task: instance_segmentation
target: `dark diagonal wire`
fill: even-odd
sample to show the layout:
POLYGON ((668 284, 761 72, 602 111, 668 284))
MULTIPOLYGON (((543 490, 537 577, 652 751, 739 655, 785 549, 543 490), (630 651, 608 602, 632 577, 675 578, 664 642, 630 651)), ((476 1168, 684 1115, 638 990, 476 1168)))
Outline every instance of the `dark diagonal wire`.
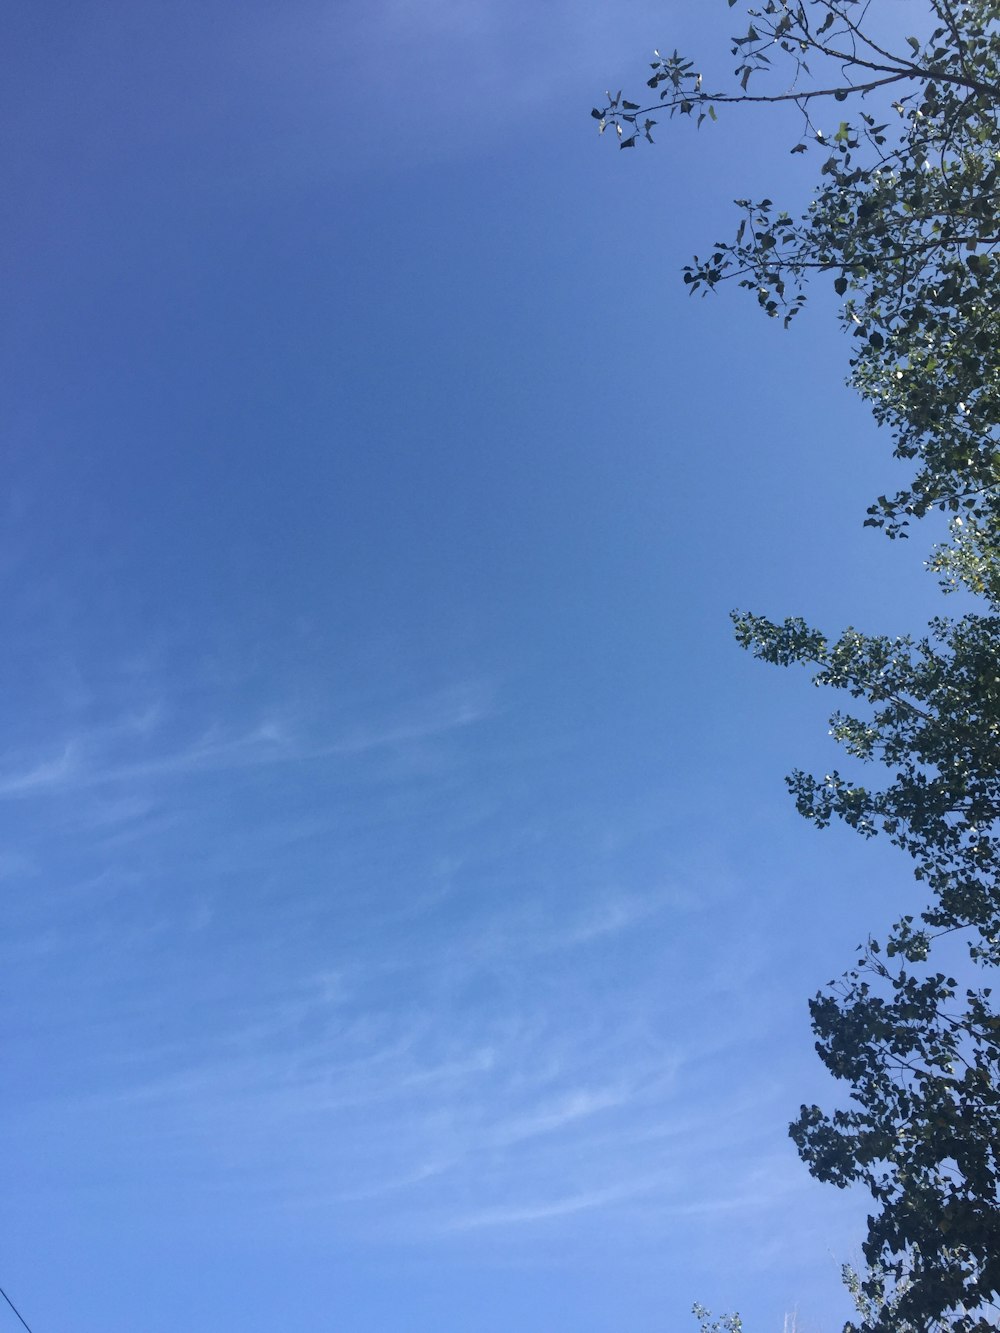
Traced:
POLYGON ((9 1306, 28 1333, 32 1333, 31 1329, 2 1287, 0 1287, 0 1294, 9 1306))

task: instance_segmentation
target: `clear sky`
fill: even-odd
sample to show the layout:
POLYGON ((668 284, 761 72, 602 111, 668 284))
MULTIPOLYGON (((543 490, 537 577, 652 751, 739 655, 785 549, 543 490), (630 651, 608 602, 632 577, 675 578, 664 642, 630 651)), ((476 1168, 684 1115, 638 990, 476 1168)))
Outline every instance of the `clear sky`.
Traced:
POLYGON ((903 475, 843 380, 848 349, 823 301, 788 335, 735 294, 690 302, 678 267, 728 228, 728 201, 742 193, 804 199, 811 161, 787 155, 796 127, 764 118, 665 128, 655 149, 623 154, 598 139, 588 110, 608 85, 640 88, 650 48, 679 45, 728 70, 726 5, 508 0, 38 0, 7 13, 0 117, 3 157, 0 840, 3 1069, 0 1279, 36 1332, 667 1333, 688 1328, 694 1299, 773 1331, 797 1308, 800 1333, 833 1333, 845 1312, 838 1265, 855 1257, 867 1202, 811 1183, 785 1134, 801 1100, 832 1097, 812 1052, 804 1002, 915 894, 905 862, 838 829, 817 834, 794 815, 781 778, 794 765, 829 767, 825 700, 804 679, 755 666, 731 641, 731 607, 895 633, 920 625, 935 595, 916 542, 892 544, 860 526, 866 504, 903 475))

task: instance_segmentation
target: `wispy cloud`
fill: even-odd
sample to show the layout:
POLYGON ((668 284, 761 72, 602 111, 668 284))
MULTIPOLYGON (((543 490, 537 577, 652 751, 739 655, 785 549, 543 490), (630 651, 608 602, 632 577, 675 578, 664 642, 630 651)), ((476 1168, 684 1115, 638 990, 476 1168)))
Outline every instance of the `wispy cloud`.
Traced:
POLYGON ((413 703, 400 713, 376 723, 353 728, 334 741, 327 752, 346 755, 406 744, 465 728, 490 716, 495 708, 493 690, 480 683, 469 683, 413 703))
POLYGON ((0 774, 0 798, 7 798, 38 795, 61 788, 77 777, 80 771, 77 749, 72 743, 67 743, 56 757, 31 763, 27 767, 10 769, 0 774))
MULTIPOLYGON (((356 1234, 393 1231, 401 1238, 503 1236, 505 1245, 543 1225, 562 1235, 626 1208, 633 1229, 662 1230, 665 1208, 692 1196, 688 1159, 709 1155, 713 1132, 739 1142, 737 1129, 703 1113, 713 1054, 739 1040, 739 1019, 723 1032, 704 1032, 685 992, 716 981, 674 945, 678 914, 698 919, 699 896, 661 869, 626 874, 627 811, 612 855, 605 852, 617 812, 601 812, 596 833, 579 812, 560 831, 557 811, 538 834, 495 690, 477 680, 436 691, 337 701, 310 713, 294 699, 247 715, 179 707, 159 680, 147 681, 156 709, 134 709, 9 756, 0 779, 12 826, 42 829, 29 848, 42 873, 49 858, 59 869, 43 896, 26 902, 18 940, 25 968, 40 957, 58 958, 59 976, 40 1000, 89 1055, 85 1068, 33 1108, 40 1121, 72 1125, 59 1167, 71 1187, 78 1161, 126 1160, 140 1179, 154 1155, 161 1189, 172 1179, 243 1208, 248 1179, 271 1206, 345 1216, 356 1234), (470 798, 465 778, 473 762, 482 779, 470 798), (552 855, 532 857, 539 837, 552 840, 552 855)), ((747 985, 760 959, 720 960, 718 985, 747 985)), ((544 755, 545 736, 531 735, 534 756, 544 755)), ((711 1197, 750 1198, 718 1185, 711 1197)))
POLYGON ((492 1142, 499 1146, 515 1144, 527 1139, 561 1130, 582 1120, 608 1110, 620 1107, 629 1100, 629 1094, 620 1087, 594 1090, 575 1090, 561 1095, 556 1101, 537 1107, 527 1114, 516 1116, 492 1131, 492 1142))
POLYGON ((646 1175, 602 1188, 586 1190, 563 1196, 530 1202, 483 1209, 458 1216, 449 1223, 448 1230, 466 1231, 488 1227, 509 1227, 564 1217, 568 1215, 591 1211, 632 1200, 639 1196, 663 1189, 665 1183, 664 1179, 646 1175))
POLYGON ((211 724, 187 744, 168 746, 165 726, 155 726, 160 714, 152 710, 138 718, 132 715, 102 727, 84 730, 61 743, 54 756, 26 758, 0 769, 0 799, 44 796, 115 784, 128 785, 202 773, 356 757, 376 751, 402 749, 428 738, 452 733, 488 717, 492 710, 492 692, 480 685, 468 685, 426 698, 418 698, 404 708, 395 708, 379 721, 355 725, 343 733, 323 736, 315 724, 291 728, 282 716, 265 717, 239 730, 211 724))

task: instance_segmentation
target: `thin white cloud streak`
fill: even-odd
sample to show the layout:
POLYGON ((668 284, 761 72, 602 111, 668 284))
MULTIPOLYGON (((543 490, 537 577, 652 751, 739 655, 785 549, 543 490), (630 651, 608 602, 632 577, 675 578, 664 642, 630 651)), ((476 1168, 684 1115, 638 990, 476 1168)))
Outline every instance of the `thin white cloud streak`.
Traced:
POLYGON ((25 767, 4 773, 0 772, 0 798, 39 794, 89 777, 83 757, 90 751, 105 749, 114 742, 133 737, 145 738, 152 733, 161 714, 160 708, 155 706, 138 713, 126 713, 115 721, 100 728, 84 730, 63 743, 61 752, 53 758, 29 761, 25 767))
MULTIPOLYGON (((409 718, 396 714, 388 724, 356 729, 318 745, 301 741, 279 719, 265 719, 242 733, 227 736, 217 727, 210 727, 194 744, 145 759, 127 760, 108 758, 105 752, 124 733, 136 731, 134 720, 114 723, 102 730, 85 732, 65 742, 56 758, 34 760, 0 773, 0 800, 58 795, 113 784, 130 784, 214 771, 250 769, 279 764, 309 763, 337 758, 349 759, 459 731, 488 718, 493 710, 486 690, 468 688, 413 705, 409 718)), ((151 728, 144 722, 139 734, 146 736, 151 728)))
POLYGON ((631 1100, 630 1094, 621 1088, 610 1088, 597 1091, 579 1090, 564 1094, 556 1103, 541 1106, 529 1114, 514 1118, 491 1133, 491 1144, 502 1147, 519 1143, 529 1139, 559 1131, 570 1125, 608 1110, 620 1108, 631 1100))
MULTIPOLYGON (((403 1175, 378 1182, 359 1190, 336 1196, 345 1201, 377 1198, 386 1193, 398 1192, 420 1185, 460 1168, 473 1158, 524 1143, 528 1140, 555 1133, 601 1112, 620 1108, 628 1099, 627 1095, 617 1089, 596 1092, 579 1091, 565 1095, 557 1104, 542 1107, 533 1113, 514 1117, 489 1128, 479 1136, 475 1136, 460 1149, 422 1165, 403 1175)), ((491 1068, 496 1061, 490 1058, 484 1068, 491 1068)))
POLYGON ((447 1230, 466 1231, 497 1227, 507 1227, 549 1220, 622 1203, 663 1188, 668 1182, 664 1179, 646 1175, 608 1187, 583 1191, 569 1195, 530 1203, 507 1205, 484 1209, 457 1217, 447 1224, 447 1230))
POLYGON ((382 718, 373 724, 355 729, 340 736, 331 745, 331 750, 344 753, 390 746, 464 728, 493 716, 497 708, 497 692, 494 684, 481 680, 467 680, 425 696, 409 700, 393 709, 384 708, 382 718))
POLYGON ((616 935, 644 923, 667 910, 678 906, 678 896, 669 892, 656 891, 645 895, 622 893, 606 896, 584 911, 579 920, 562 930, 555 930, 547 942, 547 947, 555 949, 575 947, 616 935))
POLYGON ((0 776, 0 798, 11 798, 40 795, 65 786, 79 775, 76 747, 71 743, 67 743, 61 755, 53 759, 37 762, 22 770, 10 772, 0 776))
MULTIPOLYGON (((581 949, 626 934, 671 911, 688 911, 693 907, 690 895, 680 890, 658 888, 645 893, 603 890, 568 906, 560 904, 543 911, 534 906, 481 913, 471 925, 453 929, 432 955, 414 954, 410 948, 401 948, 395 955, 387 948, 380 953, 379 967, 386 972, 409 972, 430 970, 456 984, 462 978, 485 967, 513 959, 522 961, 581 949)), ((429 913, 450 895, 429 896, 420 906, 429 913)), ((385 914, 384 922, 410 919, 416 912, 385 914)))
POLYGON ((323 1202, 328 1205, 332 1202, 339 1204, 369 1202, 383 1199, 385 1196, 399 1193, 425 1184, 440 1177, 452 1169, 461 1159, 455 1156, 438 1161, 427 1162, 401 1175, 380 1180, 360 1188, 334 1193, 325 1197, 323 1202))

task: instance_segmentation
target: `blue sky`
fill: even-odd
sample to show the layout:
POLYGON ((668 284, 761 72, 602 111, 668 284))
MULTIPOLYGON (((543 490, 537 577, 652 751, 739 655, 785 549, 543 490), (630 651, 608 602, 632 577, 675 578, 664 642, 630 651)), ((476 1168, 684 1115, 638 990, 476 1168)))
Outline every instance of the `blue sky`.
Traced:
POLYGON ((675 43, 728 66, 726 6, 393 0, 101 4, 33 4, 12 16, 3 60, 4 254, 0 826, 4 1068, 1 1280, 36 1331, 273 1329, 643 1333, 687 1327, 694 1299, 771 1329, 797 1308, 800 1333, 840 1327, 839 1263, 855 1258, 866 1202, 812 1184, 785 1136, 800 1101, 831 1096, 811 1051, 805 998, 849 963, 855 945, 915 898, 907 867, 886 849, 798 821, 781 781, 793 764, 828 766, 827 704, 805 680, 757 667, 731 643, 731 607, 899 633, 919 625, 936 597, 915 542, 892 545, 860 527, 866 503, 897 480, 887 444, 842 385, 847 349, 824 302, 787 335, 736 296, 688 301, 676 270, 725 228, 734 195, 805 196, 809 166, 785 152, 796 127, 762 118, 663 133, 655 150, 623 155, 597 139, 588 110, 607 85, 640 87, 648 50, 675 43))

